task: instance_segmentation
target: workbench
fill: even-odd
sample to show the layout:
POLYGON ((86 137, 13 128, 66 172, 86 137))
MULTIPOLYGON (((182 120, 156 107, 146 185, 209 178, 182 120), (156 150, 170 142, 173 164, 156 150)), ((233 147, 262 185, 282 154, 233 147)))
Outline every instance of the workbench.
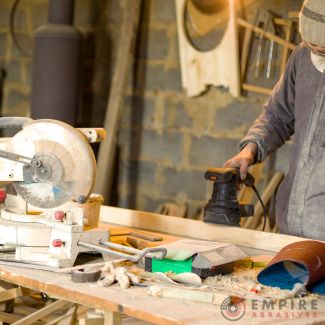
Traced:
MULTIPOLYGON (((12 266, 0 265, 0 279, 13 284, 45 293, 51 297, 102 310, 106 316, 104 324, 119 324, 121 313, 138 319, 157 324, 218 324, 229 323, 221 313, 220 307, 216 305, 181 301, 148 296, 147 288, 135 287, 128 289, 122 289, 117 286, 102 288, 89 284, 78 284, 71 282, 69 274, 54 274, 48 271, 42 271, 12 266)), ((170 240, 185 237, 234 243, 251 255, 274 255, 285 245, 303 239, 296 237, 278 234, 265 233, 256 231, 208 224, 195 220, 190 220, 150 213, 103 206, 101 210, 101 227, 108 227, 112 225, 139 229, 166 234, 166 238, 170 240)), ((284 314, 279 317, 275 314, 271 317, 263 317, 247 306, 244 317, 240 320, 239 324, 264 324, 271 321, 277 324, 284 324, 293 322, 299 324, 311 324, 325 320, 325 300, 317 299, 317 308, 312 315, 292 313, 286 318, 284 314)), ((16 324, 34 324, 20 321, 16 324)))

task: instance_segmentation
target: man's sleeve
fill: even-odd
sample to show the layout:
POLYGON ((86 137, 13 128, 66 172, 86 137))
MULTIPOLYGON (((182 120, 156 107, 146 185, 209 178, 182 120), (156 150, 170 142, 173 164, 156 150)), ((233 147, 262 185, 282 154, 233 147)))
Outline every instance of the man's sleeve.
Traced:
POLYGON ((296 59, 297 53, 296 49, 291 55, 284 74, 274 88, 264 108, 264 111, 254 123, 249 130, 246 136, 240 143, 240 150, 250 142, 253 142, 257 144, 258 148, 255 162, 263 162, 267 155, 283 145, 294 133, 294 126, 295 118, 294 114, 295 94, 296 59))

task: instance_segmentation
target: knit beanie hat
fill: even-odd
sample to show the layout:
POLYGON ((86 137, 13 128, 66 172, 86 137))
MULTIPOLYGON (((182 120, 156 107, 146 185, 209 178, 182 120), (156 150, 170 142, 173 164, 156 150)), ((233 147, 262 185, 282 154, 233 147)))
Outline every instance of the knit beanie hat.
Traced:
POLYGON ((303 40, 318 46, 325 47, 325 0, 305 0, 299 15, 300 27, 300 32, 303 40))

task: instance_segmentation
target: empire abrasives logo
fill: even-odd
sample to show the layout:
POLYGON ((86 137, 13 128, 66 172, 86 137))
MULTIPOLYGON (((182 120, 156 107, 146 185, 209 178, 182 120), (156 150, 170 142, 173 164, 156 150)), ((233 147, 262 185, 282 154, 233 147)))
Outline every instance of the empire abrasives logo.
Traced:
POLYGON ((221 307, 221 313, 225 319, 229 320, 230 321, 235 321, 239 320, 244 316, 245 312, 245 305, 243 300, 234 301, 229 297, 222 302, 221 307))
POLYGON ((256 319, 259 318, 264 319, 314 319, 319 316, 318 312, 317 299, 300 298, 282 299, 275 300, 263 298, 256 300, 257 299, 248 300, 232 297, 227 297, 221 304, 221 313, 226 320, 233 321, 241 320, 244 316, 256 319))

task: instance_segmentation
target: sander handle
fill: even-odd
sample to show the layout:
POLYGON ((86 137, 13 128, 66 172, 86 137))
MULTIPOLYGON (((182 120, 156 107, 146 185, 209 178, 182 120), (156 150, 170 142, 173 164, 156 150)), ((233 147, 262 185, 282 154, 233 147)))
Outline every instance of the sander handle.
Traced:
POLYGON ((228 182, 232 180, 234 176, 238 183, 242 183, 249 187, 253 186, 255 182, 255 180, 254 176, 249 173, 247 173, 246 179, 242 180, 240 179, 240 175, 239 168, 209 168, 205 173, 205 179, 216 182, 221 183, 228 182))

